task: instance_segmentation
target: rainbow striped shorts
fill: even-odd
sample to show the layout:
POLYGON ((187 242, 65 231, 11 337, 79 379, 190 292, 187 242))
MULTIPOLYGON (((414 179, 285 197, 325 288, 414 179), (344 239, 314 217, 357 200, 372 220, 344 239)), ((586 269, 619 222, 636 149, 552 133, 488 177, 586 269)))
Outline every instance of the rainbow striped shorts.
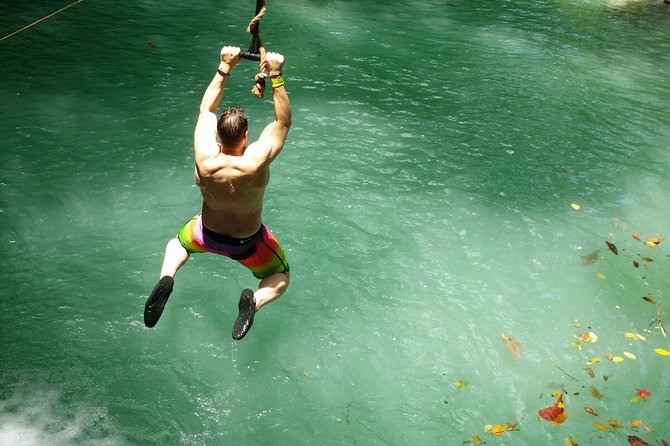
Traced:
POLYGON ((238 262, 250 270, 256 278, 262 279, 278 272, 289 273, 289 265, 281 247, 272 233, 263 224, 254 235, 241 239, 222 235, 207 229, 202 223, 201 215, 199 214, 187 222, 180 230, 177 237, 184 248, 190 253, 199 253, 208 252, 228 257, 238 262))

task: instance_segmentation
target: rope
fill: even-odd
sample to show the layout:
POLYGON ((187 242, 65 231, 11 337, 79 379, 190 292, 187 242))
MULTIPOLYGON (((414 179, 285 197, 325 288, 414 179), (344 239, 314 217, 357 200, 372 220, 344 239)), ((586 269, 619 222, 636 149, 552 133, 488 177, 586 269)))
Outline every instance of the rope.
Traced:
POLYGON ((259 98, 263 97, 265 91, 267 72, 265 59, 266 55, 266 51, 259 36, 260 21, 266 12, 266 8, 265 1, 258 1, 261 5, 260 10, 258 10, 256 15, 251 20, 247 28, 248 33, 252 34, 253 38, 252 42, 256 42, 258 46, 257 50, 260 55, 259 68, 259 72, 255 77, 255 83, 251 89, 251 93, 255 96, 259 98))
POLYGON ((85 0, 78 0, 73 2, 58 10, 40 19, 35 21, 28 25, 1 38, 0 37, 0 42, 1 42, 39 23, 46 20, 67 9, 76 5, 76 4, 80 3, 85 0))

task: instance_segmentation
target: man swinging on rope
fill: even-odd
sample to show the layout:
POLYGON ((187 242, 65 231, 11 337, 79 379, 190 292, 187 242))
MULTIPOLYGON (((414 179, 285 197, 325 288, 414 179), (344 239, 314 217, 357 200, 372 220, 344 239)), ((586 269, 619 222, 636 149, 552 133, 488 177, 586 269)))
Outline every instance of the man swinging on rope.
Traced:
POLYGON ((232 70, 240 61, 240 47, 224 46, 221 51, 221 60, 217 72, 204 93, 194 136, 195 164, 195 178, 203 198, 202 212, 183 225, 176 237, 168 242, 158 283, 145 304, 144 321, 148 327, 156 326, 173 287, 175 274, 188 259, 191 253, 209 252, 230 257, 248 268, 260 281, 258 290, 244 289, 239 300, 239 314, 233 326, 232 337, 237 340, 243 338, 252 326, 255 312, 268 303, 280 297, 287 289, 289 282, 289 266, 283 251, 273 234, 262 224, 263 195, 269 180, 269 166, 282 150, 291 124, 291 108, 282 77, 284 57, 277 53, 266 53, 265 68, 257 77, 258 81, 269 75, 273 91, 273 103, 275 120, 265 127, 257 141, 248 145, 247 117, 241 108, 227 107, 218 120, 215 114, 223 95, 224 85, 232 70))

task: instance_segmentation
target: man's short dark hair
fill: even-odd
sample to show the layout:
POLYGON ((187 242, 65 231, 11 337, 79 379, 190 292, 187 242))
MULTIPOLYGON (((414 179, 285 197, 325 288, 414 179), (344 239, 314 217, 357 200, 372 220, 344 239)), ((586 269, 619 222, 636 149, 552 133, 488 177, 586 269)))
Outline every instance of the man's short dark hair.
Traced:
POLYGON ((246 114, 240 107, 229 107, 224 109, 217 123, 217 131, 222 143, 227 146, 234 145, 240 142, 244 136, 248 128, 248 123, 246 114))

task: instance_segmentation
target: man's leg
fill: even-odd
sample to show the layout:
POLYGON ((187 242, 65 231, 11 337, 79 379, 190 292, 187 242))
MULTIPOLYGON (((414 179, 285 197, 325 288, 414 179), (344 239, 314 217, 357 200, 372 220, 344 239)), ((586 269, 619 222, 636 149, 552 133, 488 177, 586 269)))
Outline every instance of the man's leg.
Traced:
POLYGON ((289 272, 285 273, 275 273, 266 278, 263 279, 259 284, 258 290, 254 293, 255 309, 257 311, 263 306, 281 297, 288 287, 289 283, 289 272))
POLYGON ((174 283, 174 276, 179 269, 189 259, 189 253, 181 244, 177 237, 169 241, 166 247, 163 263, 160 274, 160 280, 154 288, 145 305, 144 316, 144 321, 146 326, 151 327, 155 326, 159 319, 163 311, 165 305, 172 291, 174 283))
POLYGON ((261 280, 258 289, 255 293, 250 289, 246 289, 242 292, 238 306, 239 313, 233 327, 232 335, 234 339, 238 340, 244 337, 251 327, 253 322, 255 313, 263 306, 279 298, 287 290, 289 283, 289 272, 284 273, 275 273, 261 280))

